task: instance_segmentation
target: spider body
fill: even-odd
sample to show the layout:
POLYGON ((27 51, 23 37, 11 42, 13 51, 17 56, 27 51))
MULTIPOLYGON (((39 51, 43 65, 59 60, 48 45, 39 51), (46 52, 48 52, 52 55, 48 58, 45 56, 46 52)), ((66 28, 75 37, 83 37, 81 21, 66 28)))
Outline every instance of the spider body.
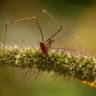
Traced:
POLYGON ((48 55, 48 52, 51 46, 54 41, 54 39, 49 39, 44 42, 40 42, 39 45, 40 43, 40 48, 43 54, 44 53, 46 55, 48 55))
POLYGON ((44 53, 46 55, 48 55, 49 48, 48 47, 44 42, 40 42, 40 48, 43 54, 44 53))

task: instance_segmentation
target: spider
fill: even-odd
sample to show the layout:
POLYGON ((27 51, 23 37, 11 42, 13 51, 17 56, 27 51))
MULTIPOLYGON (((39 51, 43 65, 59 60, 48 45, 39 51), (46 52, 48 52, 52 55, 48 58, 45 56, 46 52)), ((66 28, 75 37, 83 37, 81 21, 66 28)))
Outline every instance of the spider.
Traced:
MULTIPOLYGON (((60 24, 58 24, 59 27, 57 31, 53 34, 46 40, 45 39, 43 34, 42 29, 39 23, 39 21, 37 17, 27 17, 29 18, 16 19, 12 21, 6 23, 5 25, 5 29, 4 34, 5 32, 4 45, 4 50, 6 45, 7 33, 8 25, 14 23, 22 21, 32 20, 35 21, 35 22, 37 25, 39 29, 42 39, 43 40, 39 42, 39 45, 42 52, 43 53, 46 55, 48 55, 49 49, 53 47, 50 46, 52 45, 54 41, 53 37, 55 37, 62 29, 62 25, 60 24)), ((74 55, 74 52, 78 54, 78 53, 83 54, 85 54, 84 50, 82 50, 82 45, 81 47, 80 41, 79 43, 76 35, 76 33, 75 35, 73 31, 72 34, 76 40, 78 45, 79 46, 81 51, 79 52, 71 49, 59 48, 52 48, 55 49, 61 49, 67 52, 71 51, 74 55)), ((48 12, 46 10, 42 10, 42 12, 52 19, 54 21, 56 22, 54 23, 57 23, 53 16, 48 12)))
MULTIPOLYGON (((38 27, 41 34, 42 40, 39 44, 40 46, 40 48, 43 54, 44 52, 45 55, 49 55, 48 54, 49 49, 54 41, 53 37, 57 35, 62 29, 62 25, 59 25, 59 27, 57 31, 46 40, 45 39, 43 34, 42 29, 39 23, 39 21, 37 17, 28 17, 30 18, 17 19, 6 23, 5 26, 5 36, 4 43, 4 47, 5 49, 6 42, 7 36, 6 38, 7 34, 8 25, 14 23, 22 21, 30 20, 34 20, 38 27)), ((46 10, 42 10, 43 13, 47 14, 50 18, 54 19, 51 14, 49 14, 46 10)))

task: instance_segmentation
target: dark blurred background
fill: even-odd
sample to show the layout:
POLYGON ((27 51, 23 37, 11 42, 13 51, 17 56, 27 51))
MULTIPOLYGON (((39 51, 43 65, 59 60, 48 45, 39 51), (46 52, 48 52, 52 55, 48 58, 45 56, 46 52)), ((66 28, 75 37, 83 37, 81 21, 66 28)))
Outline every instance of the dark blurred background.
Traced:
MULTIPOLYGON (((86 51, 88 53, 95 56, 96 48, 96 42, 95 44, 96 38, 96 1, 94 0, 0 0, 0 45, 4 41, 4 37, 5 23, 11 20, 29 17, 35 16, 38 17, 39 21, 43 31, 44 35, 46 39, 52 35, 58 28, 58 24, 62 24, 63 28, 63 30, 55 37, 56 39, 53 45, 53 47, 66 48, 71 48, 75 50, 80 50, 82 49, 81 48, 86 51), (56 22, 52 21, 49 17, 42 13, 42 9, 46 9, 47 11, 53 15, 56 20, 56 22), (78 44, 79 42, 82 47, 80 48, 80 46, 78 44), (75 34, 75 39, 74 37, 75 34)), ((16 45, 21 46, 31 46, 36 47, 39 43, 41 40, 41 36, 39 32, 38 28, 35 23, 35 22, 30 21, 22 22, 24 21, 12 24, 11 23, 8 27, 7 35, 7 39, 6 43, 12 46, 16 45)), ((44 81, 41 80, 41 81, 37 88, 35 85, 34 85, 32 90, 36 87, 37 92, 40 92, 41 95, 39 96, 62 96, 66 95, 67 96, 71 95, 76 96, 95 96, 96 94, 96 90, 95 88, 91 88, 87 86, 83 86, 82 84, 74 83, 74 85, 71 84, 73 84, 73 80, 71 83, 63 83, 66 84, 62 86, 60 84, 57 86, 53 84, 51 87, 50 83, 40 83, 44 81)), ((2 78, 0 81, 0 83, 2 86, 0 85, 1 89, 3 88, 1 87, 6 88, 3 91, 8 89, 6 84, 7 83, 4 83, 6 86, 4 86, 3 85, 1 81, 3 80, 2 78)), ((0 74, 6 76, 8 72, 7 72, 0 74)), ((12 78, 8 80, 10 81, 13 77, 14 79, 14 75, 12 75, 12 78)), ((19 86, 17 83, 13 79, 14 83, 15 83, 19 86)), ((0 95, 1 96, 9 96, 7 95, 0 95)), ((3 77, 2 77, 5 80, 7 78, 3 77)), ((15 86, 18 90, 17 86, 13 85, 15 86)), ((8 91, 11 92, 11 89, 8 91)), ((19 82, 22 82, 20 81, 16 80, 19 82)), ((28 90, 31 89, 30 87, 28 90)), ((9 83, 8 87, 10 85, 9 83)), ((21 86, 23 86, 22 83, 21 86)), ((11 85, 10 89, 12 87, 11 85)), ((14 91, 16 92, 18 92, 18 91, 14 91)))

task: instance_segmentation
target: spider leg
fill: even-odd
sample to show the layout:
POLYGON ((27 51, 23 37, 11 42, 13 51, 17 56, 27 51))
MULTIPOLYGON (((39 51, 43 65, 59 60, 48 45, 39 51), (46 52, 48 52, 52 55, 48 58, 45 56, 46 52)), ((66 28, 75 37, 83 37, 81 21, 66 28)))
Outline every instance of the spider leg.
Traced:
POLYGON ((44 43, 45 39, 44 41, 44 36, 42 30, 42 29, 37 18, 36 17, 35 21, 38 27, 42 37, 42 40, 44 43))
POLYGON ((7 36, 7 32, 9 24, 16 23, 17 22, 30 20, 35 20, 36 23, 38 27, 42 37, 42 41, 44 42, 44 37, 41 27, 37 18, 38 17, 27 17, 29 18, 18 19, 11 21, 7 22, 5 25, 4 38, 4 42, 3 40, 4 44, 4 49, 6 45, 7 36))
POLYGON ((44 42, 47 44, 48 48, 50 48, 54 41, 54 39, 50 39, 44 42))
POLYGON ((62 26, 60 25, 58 30, 50 37, 49 36, 49 40, 48 38, 45 42, 49 48, 50 48, 53 43, 55 40, 56 39, 51 39, 56 35, 62 30, 62 26))
POLYGON ((59 29, 50 37, 49 36, 49 40, 48 38, 45 42, 47 42, 47 45, 50 47, 54 41, 52 38, 56 36, 62 29, 62 25, 58 24, 52 14, 51 14, 47 11, 44 9, 41 11, 45 14, 52 20, 59 25, 59 29))
POLYGON ((60 25, 59 24, 59 29, 50 37, 48 37, 50 38, 45 41, 48 41, 50 39, 51 39, 55 36, 62 30, 62 26, 60 25))
POLYGON ((8 24, 5 24, 5 28, 4 37, 4 50, 5 48, 6 43, 7 35, 8 24))
POLYGON ((75 38, 78 45, 80 49, 81 53, 85 54, 86 48, 85 50, 81 44, 80 40, 78 39, 77 32, 73 33, 75 32, 72 32, 73 37, 75 38))
POLYGON ((49 36, 49 40, 48 38, 45 42, 49 47, 49 49, 54 41, 54 39, 51 39, 56 35, 62 30, 62 26, 60 25, 58 30, 50 37, 49 36))
POLYGON ((62 25, 58 24, 52 14, 50 14, 47 10, 43 9, 42 12, 45 14, 52 20, 59 25, 59 29, 50 37, 49 38, 48 40, 47 40, 45 41, 49 41, 49 39, 50 39, 53 38, 56 34, 57 36, 57 32, 58 34, 62 29, 62 25))

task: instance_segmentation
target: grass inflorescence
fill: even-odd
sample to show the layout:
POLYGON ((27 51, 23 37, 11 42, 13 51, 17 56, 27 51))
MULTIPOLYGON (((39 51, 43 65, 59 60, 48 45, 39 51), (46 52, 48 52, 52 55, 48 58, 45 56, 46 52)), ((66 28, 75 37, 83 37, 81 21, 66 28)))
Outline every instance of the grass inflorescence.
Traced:
POLYGON ((75 78, 79 80, 83 83, 85 83, 91 86, 96 87, 96 59, 94 57, 90 57, 89 55, 89 57, 81 54, 82 55, 76 54, 78 55, 74 54, 70 54, 72 53, 69 51, 66 52, 61 50, 52 49, 49 53, 48 55, 43 54, 40 50, 35 50, 32 48, 7 48, 3 49, 4 48, 0 49, 0 66, 8 66, 15 67, 19 68, 18 67, 23 69, 30 68, 28 69, 36 68, 41 71, 45 71, 50 72, 52 71, 57 74, 57 75, 66 77, 66 76, 75 78))

